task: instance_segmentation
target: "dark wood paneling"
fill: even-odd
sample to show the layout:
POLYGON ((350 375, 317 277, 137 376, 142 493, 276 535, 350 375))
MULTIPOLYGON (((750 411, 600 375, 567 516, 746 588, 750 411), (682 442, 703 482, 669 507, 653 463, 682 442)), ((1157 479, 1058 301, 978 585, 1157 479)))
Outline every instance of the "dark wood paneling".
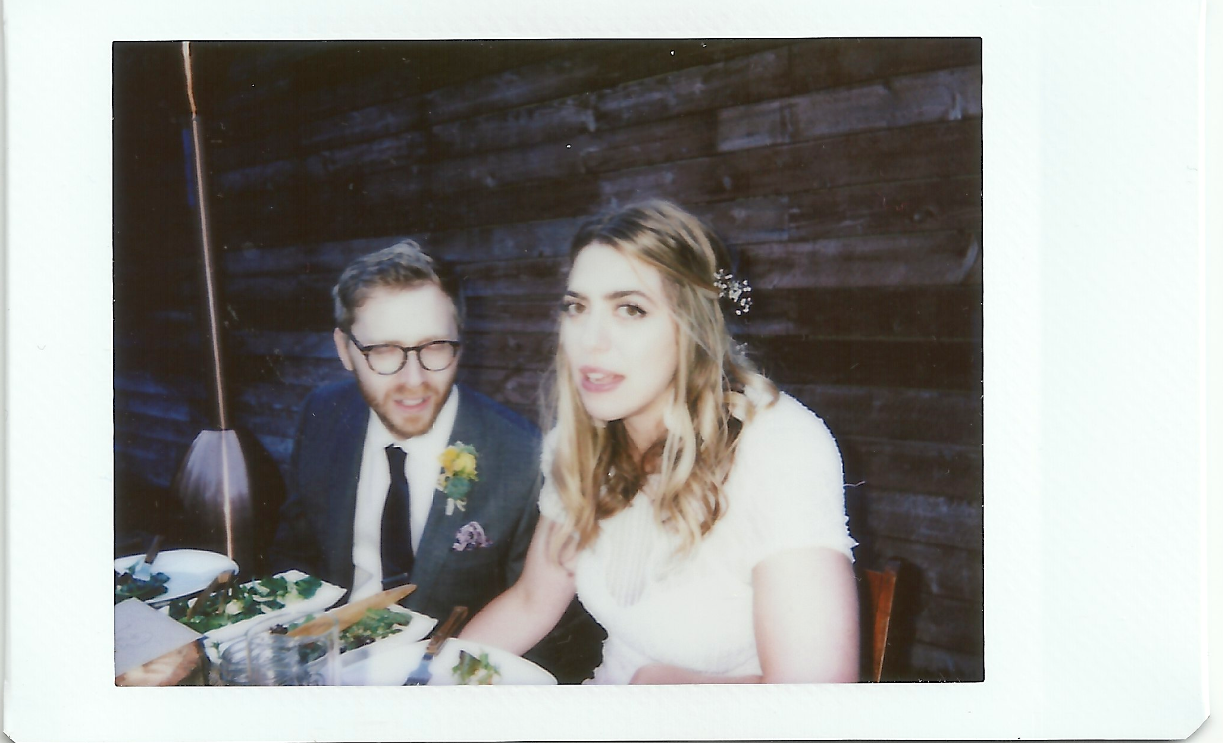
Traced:
POLYGON ((453 194, 478 189, 490 189, 527 183, 572 179, 587 174, 579 152, 570 145, 558 142, 550 142, 520 149, 506 150, 437 162, 432 164, 429 178, 431 192, 440 198, 446 198, 453 194))
POLYGON ((518 107, 503 111, 474 115, 469 118, 438 124, 431 127, 433 155, 439 158, 459 157, 498 149, 527 147, 545 142, 563 141, 594 130, 594 96, 590 93, 580 93, 572 96, 549 101, 536 105, 518 107))
POLYGON ((878 488, 858 487, 849 490, 851 526, 854 534, 891 537, 930 544, 973 550, 982 550, 983 510, 980 502, 964 498, 889 491, 878 488))
MULTIPOLYGON (((617 91, 634 81, 647 80, 670 71, 728 59, 780 43, 766 40, 668 40, 664 41, 597 41, 574 53, 527 68, 520 68, 497 75, 491 75, 462 86, 433 93, 427 97, 432 121, 437 122, 450 121, 589 91, 617 91)), ((612 102, 601 116, 611 116, 613 111, 621 107, 612 102)), ((613 93, 608 94, 615 102, 623 101, 613 93)))
POLYGON ((211 184, 212 188, 230 198, 244 192, 270 191, 280 188, 290 188, 319 179, 332 179, 350 182, 359 175, 400 167, 421 159, 427 152, 425 134, 409 131, 394 134, 371 141, 321 151, 302 158, 283 159, 264 164, 237 168, 223 172, 214 178, 211 184))
POLYGON ((800 42, 791 47, 791 86, 795 93, 847 85, 893 76, 981 64, 982 58, 980 38, 938 39, 864 38, 855 40, 823 39, 800 42))
POLYGON ((553 294, 509 296, 487 295, 468 298, 467 306, 467 330, 471 332, 492 333, 512 333, 553 334, 557 329, 559 302, 553 294))
MULTIPOLYGON (((785 335, 800 327, 819 337, 838 337, 975 341, 981 338, 981 290, 979 286, 899 286, 850 288, 828 287, 794 289, 764 288, 762 280, 752 280, 754 286, 752 311, 740 323, 740 334, 746 336, 785 335)), ((794 260, 795 271, 807 264, 800 260, 794 260)), ((759 276, 755 270, 749 270, 747 276, 759 276)))
POLYGON ((725 100, 754 101, 789 94, 789 54, 787 49, 769 50, 723 63, 688 69, 670 74, 640 79, 605 90, 597 96, 596 121, 599 128, 620 126, 667 118, 713 108, 725 100))
POLYGON ((290 437, 284 437, 255 432, 258 441, 277 464, 284 466, 288 463, 291 457, 293 445, 293 439, 290 437))
POLYGON ((921 621, 916 624, 915 638, 917 642, 977 657, 984 653, 984 615, 980 602, 962 601, 927 595, 921 597, 920 610, 921 621))
MULTIPOLYGON (((115 443, 117 464, 121 463, 139 473, 141 478, 157 487, 168 488, 171 484, 180 460, 186 452, 191 440, 170 443, 160 439, 144 436, 137 432, 125 431, 115 431, 115 443)), ((126 494, 116 491, 116 497, 122 499, 126 494)))
POLYGON ((116 416, 115 423, 116 433, 137 435, 143 438, 153 439, 176 445, 193 440, 202 429, 199 425, 187 420, 180 420, 155 414, 150 414, 135 412, 127 412, 116 416))
POLYGON ((707 222, 730 248, 738 252, 738 246, 748 244, 783 240, 787 238, 790 206, 788 195, 776 195, 760 198, 739 199, 731 202, 704 204, 694 204, 689 207, 692 212, 707 222))
POLYGON ((284 332, 250 329, 235 334, 235 347, 238 352, 255 355, 270 355, 288 357, 338 361, 332 332, 284 332))
POLYGON ((918 585, 922 594, 935 595, 981 605, 984 579, 982 552, 880 536, 872 536, 869 542, 862 542, 858 554, 860 559, 864 558, 868 564, 882 564, 889 557, 899 558, 907 563, 910 573, 907 577, 918 585))
POLYGON ((930 180, 881 183, 863 186, 790 194, 787 238, 798 241, 877 234, 937 231, 981 232, 982 194, 981 180, 977 174, 963 177, 930 180))
POLYGON ((375 173, 361 185, 361 197, 371 207, 366 227, 378 226, 378 233, 406 231, 411 232, 495 225, 523 221, 525 214, 532 220, 546 220, 584 215, 597 211, 600 205, 600 191, 597 179, 588 175, 561 180, 500 187, 478 185, 470 191, 452 194, 447 198, 435 201, 423 199, 422 192, 431 185, 429 174, 410 172, 375 173))
MULTIPOLYGON (((250 409, 251 402, 239 406, 234 414, 235 426, 248 431, 257 436, 267 436, 276 439, 292 439, 296 432, 297 418, 296 411, 273 411, 265 415, 250 409)), ((291 446, 282 458, 277 458, 277 462, 286 471, 290 460, 291 446)))
POLYGON ((978 395, 929 390, 898 389, 827 385, 788 385, 784 389, 821 416, 837 437, 884 438, 945 443, 978 448, 982 442, 982 399, 978 395))
POLYGON ((547 426, 540 416, 544 390, 544 376, 540 370, 518 366, 510 367, 483 367, 469 364, 461 370, 459 380, 517 410, 529 419, 546 428, 547 426))
MULTIPOLYGON (((431 131, 431 157, 452 157, 499 149, 523 147, 595 129, 595 97, 589 84, 595 79, 610 83, 643 78, 685 67, 715 62, 769 47, 778 47, 783 42, 720 40, 706 43, 684 40, 676 42, 610 42, 585 46, 562 58, 565 42, 548 42, 521 49, 514 58, 491 59, 488 46, 452 46, 442 54, 451 56, 477 50, 476 60, 465 59, 461 65, 445 65, 446 58, 435 59, 431 77, 437 89, 428 94, 413 94, 421 85, 410 85, 411 77, 386 73, 354 83, 352 73, 342 86, 311 91, 287 84, 262 85, 240 93, 242 104, 229 99, 222 124, 209 129, 215 143, 225 146, 215 165, 221 171, 288 157, 316 148, 342 147, 413 129, 431 131), (493 65, 518 67, 484 78, 469 74, 469 82, 447 85, 446 73, 459 69, 475 72, 493 65), (553 60, 530 64, 532 57, 556 56, 553 60), (297 117, 282 118, 286 108, 297 117), (277 107, 277 98, 292 105, 277 107), (261 98, 269 107, 255 105, 261 98)), ((430 51, 419 44, 404 47, 405 62, 413 63, 430 51)), ((712 98, 689 90, 689 105, 709 106, 712 98)), ((611 95, 610 108, 623 108, 626 94, 611 95)), ((311 82, 311 70, 291 71, 304 82, 311 82)))
MULTIPOLYGON (((328 304, 331 289, 337 278, 332 272, 318 273, 310 272, 281 275, 236 276, 227 281, 227 300, 240 307, 243 302, 252 300, 265 305, 283 304, 287 306, 303 300, 308 300, 325 308, 329 316, 333 316, 332 308, 328 304)), ((246 321, 257 323, 258 317, 250 317, 246 321)))
MULTIPOLYGON (((591 213, 607 203, 622 203, 653 195, 681 198, 689 202, 758 197, 865 183, 973 175, 980 172, 980 125, 976 120, 869 133, 751 152, 698 158, 608 172, 595 179, 582 164, 580 153, 561 144, 542 145, 524 154, 516 151, 491 159, 412 164, 379 172, 363 171, 351 178, 312 187, 290 177, 305 170, 286 166, 276 180, 288 179, 279 190, 238 195, 218 192, 217 222, 220 236, 229 244, 272 239, 268 235, 326 239, 359 226, 367 235, 515 222, 525 212, 540 220, 591 213), (447 195, 435 202, 425 194, 447 195)), ((668 141, 687 149, 696 138, 663 138, 610 150, 647 162, 667 154, 668 141)), ((246 173, 246 181, 258 182, 259 178, 246 173)))
POLYGON ((940 121, 953 121, 981 116, 980 88, 981 76, 980 66, 975 66, 882 80, 867 85, 827 90, 756 104, 720 109, 718 123, 718 150, 724 151, 783 144, 854 132, 901 127, 940 121))
POLYGON ((147 369, 140 370, 126 370, 114 375, 114 388, 119 392, 158 396, 168 401, 196 403, 205 399, 206 393, 194 378, 183 378, 153 372, 147 369))
POLYGON ((981 498, 983 478, 982 450, 978 447, 968 447, 949 444, 883 439, 869 439, 846 436, 839 440, 845 465, 847 482, 862 482, 872 489, 877 488, 942 495, 967 499, 979 503, 981 498))
POLYGON ((544 371, 551 366, 554 355, 555 337, 550 334, 527 334, 479 333, 473 332, 467 334, 464 344, 464 355, 463 362, 468 365, 486 368, 503 368, 507 369, 544 371))
MULTIPOLYGON (((617 109, 622 120, 629 120, 633 113, 624 113, 627 89, 657 75, 706 66, 710 66, 785 46, 782 40, 693 40, 688 39, 642 42, 601 42, 590 50, 590 60, 605 69, 563 70, 557 85, 562 97, 549 99, 540 95, 539 85, 531 91, 542 103, 521 105, 499 112, 487 105, 472 107, 473 115, 451 125, 434 127, 440 153, 468 154, 475 151, 526 146, 550 139, 606 127, 612 122, 607 114, 596 124, 594 118, 596 97, 604 109, 617 109), (589 83, 596 77, 609 83, 602 91, 589 83)), ((709 107, 714 98, 678 84, 671 96, 687 95, 690 106, 709 107)), ((466 91, 452 91, 453 97, 460 98, 466 91)), ((550 71, 542 77, 551 80, 550 71)))
POLYGON ((245 385, 234 401, 234 415, 239 420, 261 420, 266 428, 279 436, 289 436, 295 429, 301 404, 311 391, 310 387, 263 382, 252 382, 245 385), (275 421, 274 425, 268 426, 267 421, 275 421))
MULTIPOLYGON (((916 291, 839 292, 823 293, 829 287, 887 287, 964 284, 980 251, 977 235, 942 232, 830 239, 812 242, 771 243, 745 246, 743 254, 754 291, 754 310, 766 319, 747 318, 745 322, 765 326, 780 319, 789 319, 838 300, 872 299, 912 306, 918 312, 936 312, 944 316, 979 307, 979 289, 937 288, 924 299, 916 291), (810 292, 790 290, 821 289, 810 292)), ((391 238, 346 242, 329 251, 324 247, 304 249, 290 248, 260 251, 229 251, 225 265, 236 267, 226 286, 228 298, 238 301, 248 294, 286 302, 297 296, 329 293, 350 250, 357 256, 363 245, 375 250, 391 243, 391 238), (271 269, 278 265, 297 266, 292 273, 285 274, 271 269)), ((567 262, 564 257, 523 257, 519 259, 466 264, 461 271, 469 296, 495 294, 562 294, 567 262)), ((950 329, 952 337, 962 337, 976 321, 970 315, 959 319, 960 330, 950 329)), ((900 325, 918 325, 924 320, 901 315, 888 322, 900 325)), ((842 325, 859 322, 851 318, 835 320, 842 325)), ((889 312, 887 305, 872 309, 877 313, 889 312)))
POLYGON ((689 203, 762 196, 862 184, 975 175, 981 172, 980 120, 968 120, 849 135, 798 144, 738 152, 644 168, 631 169, 603 176, 600 182, 602 197, 610 203, 626 203, 651 195, 673 198, 689 203))
POLYGON ((564 293, 566 272, 563 260, 543 258, 470 265, 465 269, 464 286, 469 295, 475 297, 493 295, 517 295, 521 294, 550 295, 559 299, 564 293))
POLYGON ((981 655, 955 652, 922 643, 915 643, 909 653, 910 664, 920 671, 905 673, 898 681, 953 681, 972 682, 985 680, 984 660, 981 655))
POLYGON ((717 153, 716 120, 711 113, 699 113, 623 128, 601 129, 593 133, 575 137, 564 145, 578 155, 585 172, 603 173, 713 155, 717 153))
MULTIPOLYGON (((366 109, 398 97, 421 97, 432 91, 455 85, 453 96, 470 95, 479 83, 464 83, 498 75, 503 70, 519 67, 537 75, 548 66, 537 60, 574 51, 574 42, 562 41, 539 42, 523 41, 481 42, 419 41, 411 42, 333 42, 311 49, 296 59, 287 54, 276 63, 229 81, 221 90, 215 103, 207 108, 210 136, 246 139, 278 134, 292 137, 302 123, 342 117, 344 113, 366 109)), ((252 48, 247 56, 264 56, 265 50, 252 48)), ((428 108, 430 100, 426 95, 420 103, 428 108)))
MULTIPOLYGON (((196 408, 186 400, 175 397, 136 391, 124 391, 124 393, 115 397, 115 409, 116 417, 137 414, 157 417, 176 421, 189 422, 198 420, 196 408)), ((117 390, 122 389, 117 381, 115 386, 117 390)))
MULTIPOLYGON (((270 249, 260 249, 255 246, 225 251, 222 257, 223 269, 228 276, 233 277, 252 275, 282 276, 286 274, 301 273, 331 276, 334 282, 348 263, 355 258, 391 245, 402 240, 404 236, 392 236, 342 241, 292 245, 270 249)), ((227 288, 233 293, 232 278, 227 281, 227 288)))
POLYGON ((519 260, 567 254, 570 241, 584 218, 573 217, 520 223, 503 224, 477 227, 457 234, 461 236, 462 240, 450 238, 455 232, 442 232, 429 237, 424 244, 440 247, 439 254, 453 261, 471 262, 497 260, 519 260), (460 243, 461 247, 456 246, 451 243, 460 243))
POLYGON ((768 374, 791 384, 860 384, 865 386, 900 387, 970 391, 979 389, 981 384, 981 347, 974 341, 947 341, 816 338, 808 336, 757 336, 749 338, 749 353, 768 374))

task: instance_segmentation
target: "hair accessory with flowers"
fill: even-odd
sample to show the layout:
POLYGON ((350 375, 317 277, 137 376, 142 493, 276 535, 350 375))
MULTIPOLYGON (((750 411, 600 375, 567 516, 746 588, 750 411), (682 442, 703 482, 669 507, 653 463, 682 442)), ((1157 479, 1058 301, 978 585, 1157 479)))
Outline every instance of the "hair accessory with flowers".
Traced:
POLYGON ((727 299, 734 307, 735 314, 740 316, 749 313, 752 304, 751 287, 747 279, 735 279, 733 274, 727 272, 722 268, 715 273, 714 284, 719 293, 719 298, 727 299))
POLYGON ((446 515, 451 515, 456 507, 461 511, 465 511, 467 499, 472 483, 478 481, 475 448, 460 441, 445 449, 439 457, 442 469, 437 486, 447 496, 446 515))

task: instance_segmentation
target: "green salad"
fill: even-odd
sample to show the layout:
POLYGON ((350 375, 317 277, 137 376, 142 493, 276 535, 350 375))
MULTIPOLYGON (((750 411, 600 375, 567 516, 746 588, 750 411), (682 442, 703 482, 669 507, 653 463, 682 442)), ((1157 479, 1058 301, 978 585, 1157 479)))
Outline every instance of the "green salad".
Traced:
MULTIPOLYGON (((411 623, 412 616, 406 613, 385 608, 379 609, 367 609, 364 616, 359 620, 342 631, 339 636, 341 653, 359 648, 397 633, 411 623)), ((272 633, 283 634, 314 619, 316 615, 310 614, 288 625, 279 625, 271 629, 272 633)))
POLYGON ((169 576, 161 572, 154 573, 146 580, 135 577, 130 570, 125 573, 115 573, 115 595, 114 602, 117 604, 126 599, 135 598, 146 601, 168 592, 165 584, 169 581, 169 576))
POLYGON ((460 650, 459 661, 451 670, 459 684, 466 685, 490 685, 501 675, 498 668, 491 663, 487 653, 482 653, 477 657, 464 650, 460 650))
POLYGON ((356 649, 397 633, 411 623, 412 616, 406 613, 384 608, 382 609, 368 609, 362 619, 345 629, 340 635, 341 652, 356 649))
POLYGON ((169 616, 202 633, 247 619, 276 611, 294 603, 313 597, 322 584, 321 580, 310 575, 295 581, 278 576, 258 579, 242 585, 235 585, 201 599, 204 603, 192 617, 186 617, 192 605, 187 598, 172 601, 168 606, 169 616))

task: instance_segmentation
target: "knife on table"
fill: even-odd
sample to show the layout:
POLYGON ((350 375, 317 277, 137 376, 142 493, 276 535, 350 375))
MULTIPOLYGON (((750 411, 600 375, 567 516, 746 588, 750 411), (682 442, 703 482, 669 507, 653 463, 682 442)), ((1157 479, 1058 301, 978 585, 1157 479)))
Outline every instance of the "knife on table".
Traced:
POLYGON ((447 619, 436 632, 429 642, 420 663, 404 683, 405 686, 426 685, 432 677, 430 666, 435 656, 444 644, 457 630, 467 615, 468 609, 464 606, 456 606, 447 619))

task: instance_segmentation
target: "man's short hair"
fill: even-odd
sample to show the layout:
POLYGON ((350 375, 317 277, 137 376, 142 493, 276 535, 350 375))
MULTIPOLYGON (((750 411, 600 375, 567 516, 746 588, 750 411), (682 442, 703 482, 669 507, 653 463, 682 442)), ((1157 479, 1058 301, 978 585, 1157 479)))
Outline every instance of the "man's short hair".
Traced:
POLYGON ((387 288, 394 289, 407 289, 430 283, 438 285, 454 304, 457 327, 462 330, 465 317, 465 304, 460 281, 444 262, 428 256, 417 243, 411 240, 405 240, 387 248, 356 258, 344 269, 337 284, 332 288, 336 326, 346 332, 350 331, 355 318, 355 312, 375 290, 387 288))

